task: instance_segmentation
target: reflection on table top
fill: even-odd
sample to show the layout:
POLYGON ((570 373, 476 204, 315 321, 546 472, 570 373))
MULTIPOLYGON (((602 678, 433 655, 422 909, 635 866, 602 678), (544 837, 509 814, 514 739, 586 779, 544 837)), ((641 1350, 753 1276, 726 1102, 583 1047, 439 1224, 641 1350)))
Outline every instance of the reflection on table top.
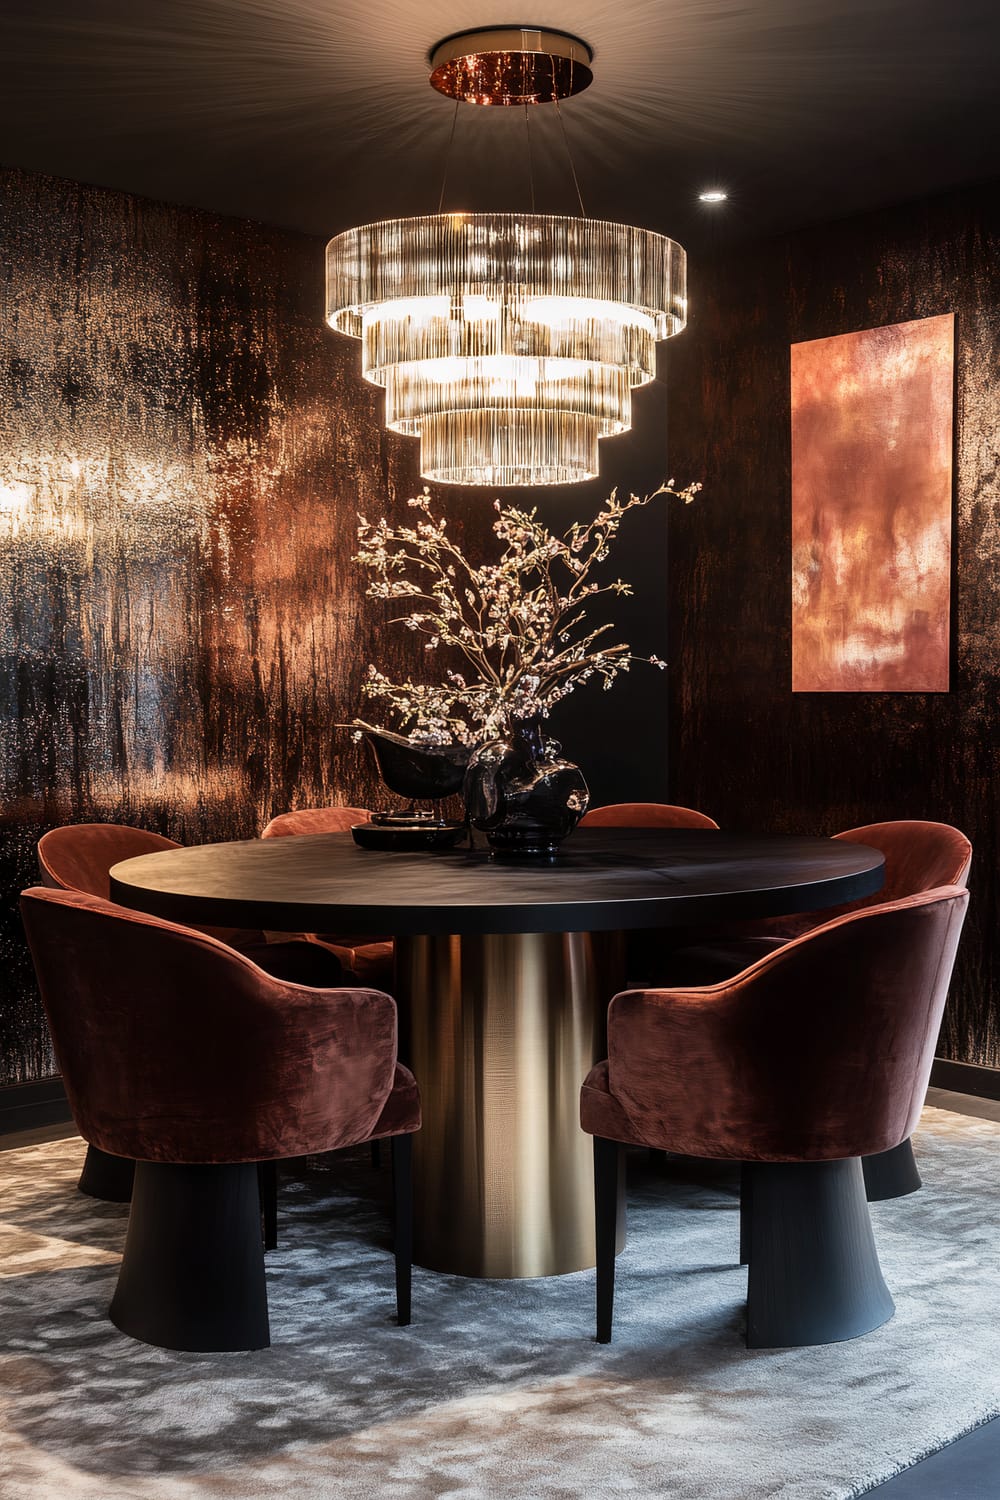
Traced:
POLYGON ((736 835, 713 830, 599 828, 574 832, 553 863, 500 862, 483 849, 427 853, 385 853, 359 849, 348 834, 327 834, 198 846, 146 855, 117 864, 111 872, 112 900, 176 921, 302 930, 349 926, 355 932, 414 934, 615 930, 772 916, 836 905, 876 892, 883 882, 883 856, 873 848, 837 840, 783 835, 736 835))

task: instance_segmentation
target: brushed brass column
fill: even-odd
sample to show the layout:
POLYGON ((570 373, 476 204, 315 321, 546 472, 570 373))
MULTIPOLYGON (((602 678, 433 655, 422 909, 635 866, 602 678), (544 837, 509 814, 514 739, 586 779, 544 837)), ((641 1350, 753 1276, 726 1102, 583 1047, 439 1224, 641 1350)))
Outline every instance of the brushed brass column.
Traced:
POLYGON ((408 1035, 407 1058, 420 1083, 424 1126, 414 1140, 416 1262, 429 1268, 473 1276, 511 1278, 565 1273, 594 1265, 592 1143, 579 1127, 579 1086, 594 1060, 603 1055, 606 1006, 619 984, 617 945, 603 936, 596 943, 583 933, 397 938, 397 991, 408 1035))

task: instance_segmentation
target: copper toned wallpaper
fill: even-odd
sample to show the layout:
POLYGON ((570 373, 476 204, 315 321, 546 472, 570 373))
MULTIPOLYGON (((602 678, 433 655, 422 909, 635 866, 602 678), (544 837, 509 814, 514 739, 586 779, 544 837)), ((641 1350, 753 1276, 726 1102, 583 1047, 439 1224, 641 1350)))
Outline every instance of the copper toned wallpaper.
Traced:
MULTIPOLYGON (((17 913, 16 892, 36 880, 35 843, 48 826, 91 820, 129 821, 189 843, 253 837, 274 812, 335 802, 374 806, 387 801, 362 747, 336 726, 358 712, 364 667, 373 659, 390 675, 421 672, 426 659, 411 632, 384 627, 397 608, 364 598, 365 579, 354 562, 357 512, 401 521, 419 484, 417 443, 384 431, 379 393, 361 379, 358 345, 324 326, 323 247, 317 240, 52 179, 0 170, 0 1086, 51 1075, 53 1058, 17 913)), ((659 674, 635 674, 615 691, 618 716, 596 715, 582 693, 557 731, 583 762, 597 799, 655 798, 665 793, 665 695, 659 674), (620 722, 648 724, 650 737, 619 735, 620 722)), ((537 497, 550 524, 565 526, 613 485, 650 489, 665 476, 662 389, 648 388, 640 435, 610 446, 602 481, 537 497)), ((664 517, 663 511, 636 519, 616 564, 637 588, 617 614, 624 634, 642 654, 664 653, 664 517)), ((447 488, 440 493, 455 528, 473 552, 490 541, 493 494, 447 488)))
POLYGON ((742 248, 695 268, 692 326, 670 355, 671 472, 701 471, 706 486, 699 502, 670 517, 670 800, 701 808, 726 827, 825 834, 887 819, 935 819, 961 828, 972 841, 971 898, 938 1051, 953 1061, 1000 1068, 1000 191, 988 184, 742 248), (948 692, 792 692, 792 619, 789 587, 791 447, 789 344, 837 338, 848 330, 942 318, 946 327, 955 313, 954 571, 951 684, 948 692))
MULTIPOLYGON (((325 802, 366 803, 375 790, 365 757, 335 725, 356 712, 361 676, 379 623, 354 564, 356 511, 400 513, 418 478, 411 451, 381 431, 376 393, 357 376, 355 347, 323 327, 322 248, 312 240, 50 179, 0 173, 0 985, 0 1084, 45 1076, 54 1066, 16 911, 16 891, 35 880, 35 841, 45 828, 65 821, 131 821, 188 842, 253 836, 274 810, 325 802)), ((388 632, 378 646, 382 659, 411 662, 412 643, 388 632)))
POLYGON ((793 692, 932 692, 948 690, 952 483, 954 318, 945 315, 793 344, 791 354, 792 492, 792 656, 793 692))

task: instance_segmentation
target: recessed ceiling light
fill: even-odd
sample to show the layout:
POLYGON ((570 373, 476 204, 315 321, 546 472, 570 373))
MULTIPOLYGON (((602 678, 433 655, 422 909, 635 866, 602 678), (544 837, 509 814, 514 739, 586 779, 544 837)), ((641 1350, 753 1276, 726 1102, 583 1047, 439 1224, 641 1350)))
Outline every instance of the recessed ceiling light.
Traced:
POLYGON ((727 192, 721 189, 709 189, 699 193, 698 198, 700 202, 710 204, 721 203, 727 201, 728 196, 727 192))

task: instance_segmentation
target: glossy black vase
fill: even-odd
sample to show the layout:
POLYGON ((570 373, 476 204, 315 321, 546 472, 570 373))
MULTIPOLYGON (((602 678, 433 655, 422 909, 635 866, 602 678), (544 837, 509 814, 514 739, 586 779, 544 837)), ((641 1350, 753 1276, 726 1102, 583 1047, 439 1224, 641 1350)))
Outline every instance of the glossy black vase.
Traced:
POLYGON ((589 792, 580 768, 560 756, 557 745, 545 743, 539 720, 515 722, 506 738, 477 747, 466 772, 463 793, 469 818, 474 827, 486 833, 489 846, 499 855, 532 858, 552 858, 563 840, 571 833, 589 805, 589 792))
POLYGON ((382 780, 391 791, 413 800, 438 800, 460 792, 471 751, 466 745, 428 746, 414 744, 403 736, 384 730, 364 729, 364 736, 372 751, 382 780))

